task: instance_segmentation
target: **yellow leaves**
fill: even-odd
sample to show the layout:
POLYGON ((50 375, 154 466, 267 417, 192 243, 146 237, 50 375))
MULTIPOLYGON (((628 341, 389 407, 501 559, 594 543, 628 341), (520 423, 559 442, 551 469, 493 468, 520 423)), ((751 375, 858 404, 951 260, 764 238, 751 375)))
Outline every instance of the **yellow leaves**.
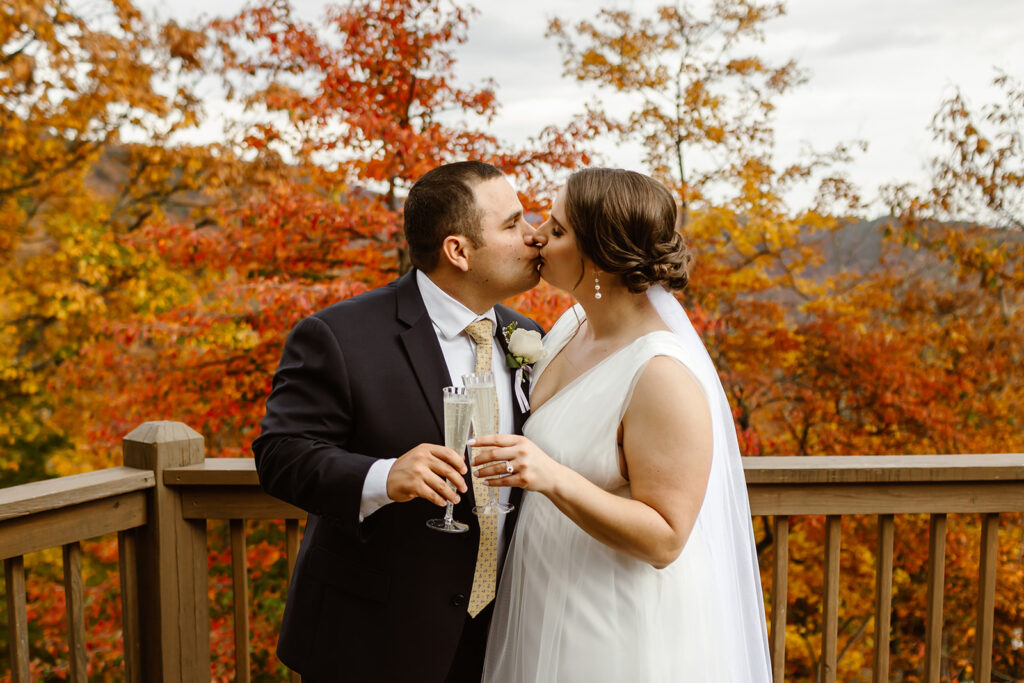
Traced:
POLYGON ((726 63, 725 68, 730 71, 735 73, 744 75, 759 71, 764 71, 764 66, 760 59, 750 57, 735 59, 730 60, 726 63))
POLYGON ((162 28, 162 37, 168 48, 170 56, 181 61, 185 69, 191 70, 200 68, 202 64, 200 52, 207 42, 205 34, 200 31, 191 30, 181 27, 175 21, 171 21, 162 28))
POLYGON ((648 171, 699 191, 706 184, 718 191, 720 186, 748 182, 740 191, 746 201, 767 193, 770 186, 722 169, 738 157, 770 156, 772 141, 770 117, 776 97, 800 79, 793 62, 776 66, 743 51, 751 38, 759 37, 764 22, 781 14, 781 9, 754 5, 743 0, 723 0, 697 9, 689 4, 662 3, 652 16, 625 10, 601 10, 594 21, 583 21, 571 28, 558 19, 549 22, 548 35, 557 37, 567 76, 613 88, 633 100, 628 114, 616 118, 601 110, 600 114, 609 124, 606 129, 644 144, 648 171))
POLYGON ((601 52, 593 49, 584 52, 580 58, 580 64, 584 69, 597 66, 602 67, 610 65, 607 59, 601 52))
POLYGON ((207 329, 189 334, 185 344, 187 348, 200 351, 206 348, 215 348, 233 351, 248 351, 258 346, 261 341, 259 334, 245 323, 238 320, 215 325, 207 329))
POLYGON ((103 315, 106 309, 105 300, 90 287, 82 283, 74 282, 41 287, 39 293, 45 298, 40 310, 43 315, 59 321, 65 321, 73 317, 88 315, 103 315))
POLYGON ((124 304, 128 309, 136 311, 140 314, 153 315, 161 313, 194 296, 198 282, 190 282, 185 274, 169 268, 166 264, 153 260, 146 262, 143 268, 144 276, 134 277, 126 282, 120 295, 123 299, 124 304))
POLYGON ((8 62, 6 66, 9 72, 12 83, 8 84, 4 84, 1 91, 5 91, 9 87, 14 86, 18 88, 24 88, 30 86, 34 78, 34 74, 36 66, 36 61, 30 54, 20 53, 8 62))
POLYGON ((709 141, 717 144, 725 141, 726 137, 726 131, 724 127, 720 125, 712 125, 705 128, 705 133, 709 141))
POLYGON ((707 88, 707 83, 702 80, 697 80, 688 84, 684 90, 683 101, 686 106, 691 109, 714 108, 718 107, 719 101, 717 98, 712 97, 707 88))

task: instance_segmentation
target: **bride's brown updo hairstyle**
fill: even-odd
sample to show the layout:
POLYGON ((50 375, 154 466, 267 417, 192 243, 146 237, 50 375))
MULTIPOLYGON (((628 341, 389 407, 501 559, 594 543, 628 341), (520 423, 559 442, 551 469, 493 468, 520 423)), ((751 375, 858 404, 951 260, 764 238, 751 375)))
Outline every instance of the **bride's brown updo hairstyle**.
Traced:
POLYGON ((580 251, 602 271, 619 276, 630 292, 639 293, 660 284, 671 290, 683 289, 688 283, 688 271, 692 258, 681 234, 676 230, 677 210, 674 197, 664 185, 645 175, 627 170, 603 168, 587 168, 572 174, 567 181, 565 196, 565 212, 580 251))

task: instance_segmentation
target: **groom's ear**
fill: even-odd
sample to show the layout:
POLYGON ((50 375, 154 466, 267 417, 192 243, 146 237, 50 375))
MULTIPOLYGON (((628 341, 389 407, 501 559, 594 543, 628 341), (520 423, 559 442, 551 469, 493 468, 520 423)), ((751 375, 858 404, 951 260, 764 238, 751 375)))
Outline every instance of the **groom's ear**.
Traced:
POLYGON ((468 272, 470 268, 468 252, 470 245, 468 238, 462 235, 453 234, 447 236, 444 240, 441 247, 441 259, 446 261, 459 270, 463 272, 468 272))

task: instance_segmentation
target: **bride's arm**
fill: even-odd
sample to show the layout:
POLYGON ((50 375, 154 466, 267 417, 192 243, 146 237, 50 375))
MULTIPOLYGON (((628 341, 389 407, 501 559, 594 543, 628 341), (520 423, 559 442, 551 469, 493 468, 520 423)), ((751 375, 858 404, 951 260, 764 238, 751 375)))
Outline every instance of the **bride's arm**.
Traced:
MULTIPOLYGON (((515 473, 502 478, 488 480, 491 485, 518 486, 545 494, 567 517, 596 539, 613 548, 661 568, 675 560, 684 547, 702 504, 712 460, 712 428, 707 400, 696 379, 676 361, 666 357, 654 357, 641 375, 623 419, 623 449, 628 470, 632 500, 603 490, 569 468, 554 461, 524 436, 500 435, 478 439, 475 445, 499 447, 478 457, 474 464, 508 460, 515 473)), ((500 464, 481 469, 483 477, 504 472, 504 465, 500 464)))

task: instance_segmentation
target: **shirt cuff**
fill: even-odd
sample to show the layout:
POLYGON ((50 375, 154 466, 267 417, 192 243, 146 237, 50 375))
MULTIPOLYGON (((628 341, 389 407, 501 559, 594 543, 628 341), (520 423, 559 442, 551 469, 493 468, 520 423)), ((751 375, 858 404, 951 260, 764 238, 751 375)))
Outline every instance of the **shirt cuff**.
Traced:
POLYGON ((392 502, 387 493, 387 481, 390 470, 397 459, 379 459, 371 465, 364 479, 361 498, 359 520, 361 522, 382 507, 392 502))

